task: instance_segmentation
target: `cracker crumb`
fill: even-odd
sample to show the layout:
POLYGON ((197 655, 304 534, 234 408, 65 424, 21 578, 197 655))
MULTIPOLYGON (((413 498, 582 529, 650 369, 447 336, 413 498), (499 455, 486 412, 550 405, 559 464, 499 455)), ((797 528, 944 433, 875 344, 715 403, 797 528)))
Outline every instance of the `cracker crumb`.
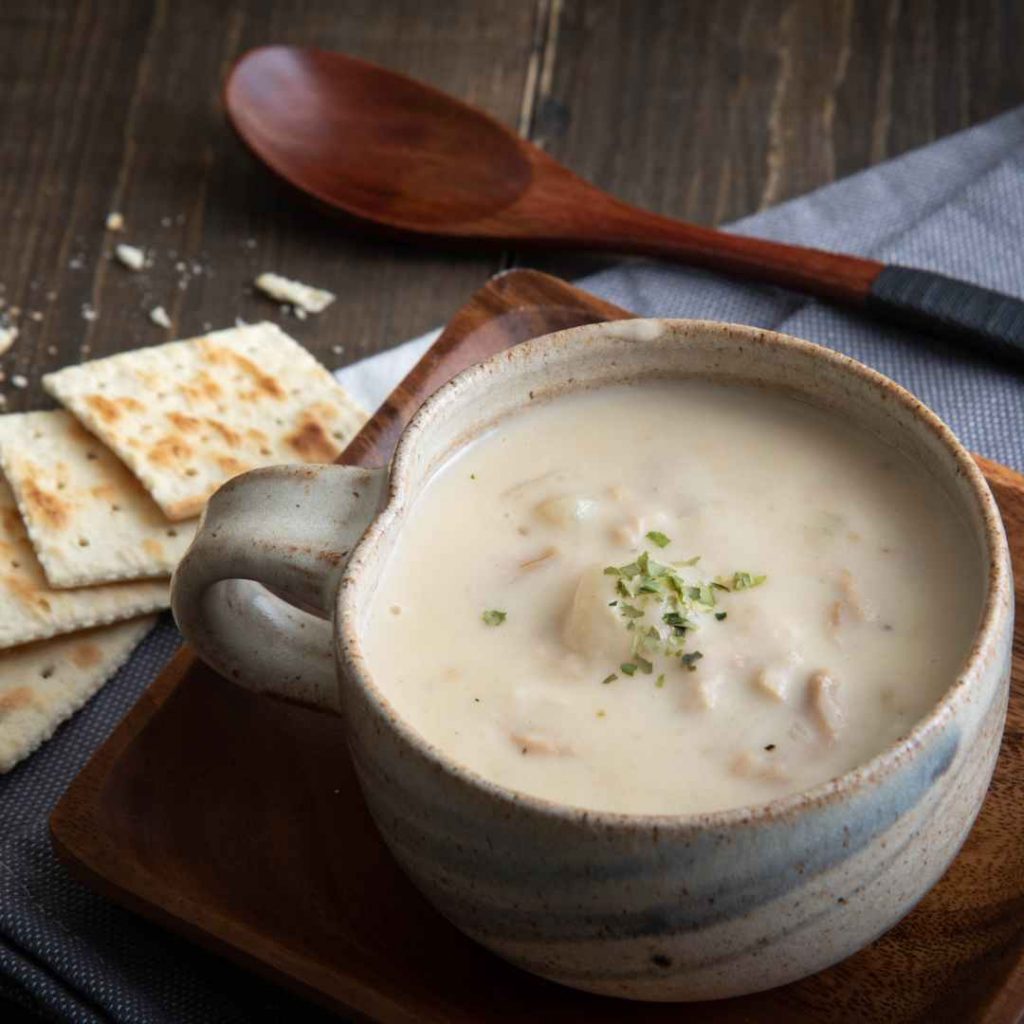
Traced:
POLYGON ((141 248, 123 243, 118 243, 115 248, 115 254, 117 258, 124 266, 133 271, 140 271, 146 266, 146 254, 141 248))
POLYGON ((58 353, 58 347, 52 344, 47 346, 46 351, 48 355, 52 356, 56 356, 58 353))
POLYGON ((259 274, 255 282, 256 287, 271 298, 303 309, 308 313, 320 313, 335 300, 335 296, 330 292, 269 272, 259 274))
POLYGON ((163 306, 159 305, 150 310, 149 314, 150 320, 158 326, 167 329, 171 329, 172 323, 166 311, 163 306))
POLYGON ((45 298, 49 302, 53 302, 57 297, 57 290, 50 290, 46 292, 45 298))
POLYGON ((83 319, 90 322, 95 321, 99 313, 88 303, 84 303, 81 308, 81 314, 83 319))
POLYGON ((83 268, 84 264, 84 258, 79 255, 75 255, 68 261, 68 268, 72 270, 79 270, 83 268))
POLYGON ((22 389, 26 389, 29 383, 27 377, 21 374, 14 374, 11 378, 11 383, 15 388, 22 389))
POLYGON ((300 306, 296 306, 293 308, 293 312, 296 318, 300 320, 306 320, 308 316, 307 310, 300 306))
POLYGON ((0 326, 0 355, 4 354, 11 348, 18 336, 18 328, 13 326, 0 326))
POLYGON ((30 311, 28 315, 31 320, 35 322, 41 322, 44 318, 44 314, 40 311, 30 311))
POLYGON ((173 222, 171 216, 162 216, 160 222, 161 226, 165 228, 170 227, 173 222))
POLYGON ((331 348, 332 353, 336 355, 341 355, 344 351, 344 346, 340 344, 334 344, 331 348))
POLYGON ((105 221, 106 230, 117 232, 123 231, 125 226, 125 221, 123 215, 119 212, 113 211, 107 214, 105 221))

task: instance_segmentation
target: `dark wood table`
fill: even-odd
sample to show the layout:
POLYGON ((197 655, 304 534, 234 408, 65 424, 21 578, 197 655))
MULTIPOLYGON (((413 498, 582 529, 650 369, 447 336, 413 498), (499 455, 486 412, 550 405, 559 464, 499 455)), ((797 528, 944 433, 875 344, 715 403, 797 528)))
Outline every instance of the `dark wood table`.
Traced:
POLYGON ((572 277, 599 264, 596 258, 559 254, 453 252, 366 240, 312 210, 258 167, 227 128, 218 92, 227 67, 245 49, 268 42, 304 43, 351 52, 421 77, 494 113, 584 175, 628 200, 705 224, 727 222, 993 115, 1024 100, 1024 6, 1014 0, 762 0, 292 0, 6 0, 0 7, 0 281, 8 310, 18 308, 19 342, 0 363, 10 410, 38 406, 40 374, 69 362, 248 320, 274 318, 331 366, 354 360, 444 321, 488 275, 518 262, 572 277), (301 322, 252 292, 251 281, 265 269, 331 288, 340 298, 324 315, 301 322), (134 274, 109 258, 118 240, 143 246, 154 256, 153 268, 134 274), (120 236, 104 231, 104 218, 114 209, 124 214, 128 229, 120 236), (148 311, 162 304, 173 322, 169 332, 150 323, 148 311), (11 385, 15 373, 29 379, 24 390, 11 385))
POLYGON ((585 176, 627 200, 708 225, 730 221, 1024 103, 1024 4, 1011 0, 381 0, 2 0, 0 18, 0 294, 21 335, 0 364, 8 410, 48 405, 37 383, 44 372, 82 359, 259 318, 274 319, 332 366, 358 359, 444 321, 492 272, 519 263, 574 277, 603 261, 579 255, 453 252, 366 240, 313 211, 256 165, 227 128, 218 92, 229 64, 248 48, 273 41, 348 51, 421 78, 487 109, 585 176), (252 279, 267 269, 332 289, 340 298, 325 314, 300 322, 252 292, 252 279), (153 267, 135 274, 109 259, 116 240, 141 245, 154 257, 153 267), (151 324, 147 313, 162 304, 173 322, 169 332, 151 324), (104 219, 115 209, 125 215, 126 232, 105 232, 104 219))

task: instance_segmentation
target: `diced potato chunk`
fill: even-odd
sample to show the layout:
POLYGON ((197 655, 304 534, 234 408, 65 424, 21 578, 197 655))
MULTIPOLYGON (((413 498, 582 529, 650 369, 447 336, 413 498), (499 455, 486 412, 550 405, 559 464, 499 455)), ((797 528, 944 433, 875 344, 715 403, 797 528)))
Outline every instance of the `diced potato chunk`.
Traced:
POLYGON ((753 682, 754 687, 758 692, 772 700, 781 703, 786 701, 791 688, 795 670, 801 663, 803 659, 796 651, 790 651, 783 659, 767 663, 758 668, 754 675, 753 682))
POLYGON ((681 703, 684 708, 691 711, 705 711, 712 710, 717 702, 721 681, 718 676, 704 675, 697 673, 687 673, 687 678, 683 681, 681 691, 681 703))
POLYGON ((631 549, 639 546, 644 536, 644 521, 638 515, 631 515, 625 520, 612 527, 611 532, 612 539, 618 544, 631 549))
POLYGON ((536 505, 536 514, 552 525, 563 528, 571 526, 593 517, 598 508, 598 502, 592 499, 580 496, 563 496, 548 499, 536 505))
POLYGON ((624 628, 617 609, 609 605, 615 598, 611 578, 605 575, 601 565, 593 565, 584 570, 579 579, 562 631, 563 641, 567 647, 587 657, 615 665, 626 659, 629 653, 630 635, 624 628))

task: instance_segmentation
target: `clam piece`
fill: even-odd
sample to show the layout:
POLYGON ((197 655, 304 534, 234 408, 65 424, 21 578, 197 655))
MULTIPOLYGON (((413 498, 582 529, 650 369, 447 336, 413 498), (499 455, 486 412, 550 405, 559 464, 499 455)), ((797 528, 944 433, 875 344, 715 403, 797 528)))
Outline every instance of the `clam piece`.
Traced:
POLYGON ((559 553, 557 547, 549 546, 536 555, 529 558, 519 564, 520 571, 529 572, 550 563, 558 557, 559 553))
POLYGON ((812 718, 820 733, 829 741, 835 741, 845 723, 845 711, 840 702, 838 692, 838 685, 834 679, 824 671, 820 670, 811 675, 807 689, 807 698, 812 718))
POLYGON ((769 782, 788 782, 791 778, 776 758, 769 754, 742 751, 733 758, 729 766, 730 773, 740 778, 751 779, 769 782))
POLYGON ((573 753, 572 747, 562 744, 538 731, 526 732, 512 730, 510 734, 510 740, 524 755, 531 754, 564 756, 573 753))
POLYGON ((524 755, 566 756, 574 754, 574 750, 570 741, 572 713, 569 701, 562 696, 534 686, 523 686, 516 689, 508 732, 509 741, 524 755))
POLYGON ((829 605, 827 614, 829 627, 834 637, 846 622, 859 622, 874 621, 876 614, 874 610, 864 598, 852 574, 848 569, 844 569, 839 576, 838 586, 840 597, 829 605))

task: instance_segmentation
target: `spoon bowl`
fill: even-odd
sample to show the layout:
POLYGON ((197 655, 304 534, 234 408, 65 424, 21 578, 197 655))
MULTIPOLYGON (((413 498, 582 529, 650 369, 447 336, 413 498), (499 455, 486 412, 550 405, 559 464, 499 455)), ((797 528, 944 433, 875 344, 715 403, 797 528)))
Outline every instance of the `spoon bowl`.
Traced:
POLYGON ((493 118, 428 86, 364 61, 322 51, 275 46, 252 51, 237 63, 226 85, 226 100, 233 123, 246 144, 285 180, 322 201, 351 215, 408 231, 451 233, 453 225, 472 223, 511 206, 529 188, 533 170, 520 142, 493 118))

